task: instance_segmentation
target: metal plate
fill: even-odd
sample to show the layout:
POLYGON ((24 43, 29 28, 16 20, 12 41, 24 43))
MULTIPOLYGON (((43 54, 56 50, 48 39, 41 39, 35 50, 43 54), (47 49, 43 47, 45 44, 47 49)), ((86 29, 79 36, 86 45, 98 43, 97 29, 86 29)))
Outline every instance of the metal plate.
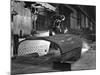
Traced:
POLYGON ((40 57, 41 56, 46 55, 47 54, 49 50, 50 42, 49 41, 41 40, 26 40, 22 42, 21 42, 18 48, 18 56, 20 56, 33 53, 38 53, 40 57))

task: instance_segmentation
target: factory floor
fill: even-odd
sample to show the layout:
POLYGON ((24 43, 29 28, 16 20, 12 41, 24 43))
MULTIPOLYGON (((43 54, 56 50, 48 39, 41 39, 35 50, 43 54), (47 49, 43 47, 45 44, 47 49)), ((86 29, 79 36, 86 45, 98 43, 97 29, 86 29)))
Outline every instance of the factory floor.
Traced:
MULTIPOLYGON (((15 59, 12 59, 11 64, 11 73, 12 75, 19 74, 28 74, 46 72, 57 72, 62 70, 59 70, 53 68, 53 63, 51 63, 51 61, 46 61, 48 62, 44 63, 47 59, 48 60, 48 57, 43 60, 41 60, 45 58, 43 57, 39 59, 30 58, 31 56, 30 57, 26 56, 27 57, 19 57, 15 59)), ((87 51, 83 54, 82 54, 81 58, 77 61, 75 63, 71 64, 71 71, 84 70, 92 70, 96 69, 96 52, 95 48, 92 48, 91 49, 87 51)), ((94 45, 92 46, 94 47, 94 45)), ((67 72, 67 69, 66 70, 67 72)))

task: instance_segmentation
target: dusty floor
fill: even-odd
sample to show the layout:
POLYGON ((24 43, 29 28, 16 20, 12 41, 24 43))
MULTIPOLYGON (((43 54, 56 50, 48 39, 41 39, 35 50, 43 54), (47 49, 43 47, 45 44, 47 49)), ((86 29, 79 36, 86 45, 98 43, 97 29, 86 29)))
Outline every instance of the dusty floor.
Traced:
MULTIPOLYGON (((43 62, 49 59, 48 58, 48 57, 43 60, 41 60, 45 58, 43 57, 39 59, 36 59, 32 58, 25 56, 27 57, 21 57, 13 60, 11 66, 11 73, 12 75, 19 74, 27 74, 41 72, 56 72, 61 70, 57 70, 53 69, 53 64, 49 61, 45 63, 43 62)), ((94 48, 93 48, 89 50, 84 53, 79 60, 72 64, 71 65, 71 69, 72 71, 79 70, 87 70, 96 69, 96 52, 95 48, 94 48)), ((94 47, 94 45, 92 46, 94 47)))
POLYGON ((84 54, 78 61, 73 64, 72 65, 71 69, 74 70, 89 70, 96 69, 96 51, 94 50, 90 50, 92 51, 88 51, 85 53, 84 54))

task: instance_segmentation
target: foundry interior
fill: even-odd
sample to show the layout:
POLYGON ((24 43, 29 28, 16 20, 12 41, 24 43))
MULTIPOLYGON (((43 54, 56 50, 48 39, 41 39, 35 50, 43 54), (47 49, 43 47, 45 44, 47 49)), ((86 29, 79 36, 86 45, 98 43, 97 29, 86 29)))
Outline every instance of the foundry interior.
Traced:
POLYGON ((45 2, 25 1, 15 0, 11 0, 11 51, 11 73, 12 75, 19 74, 37 73, 46 72, 51 72, 68 71, 83 70, 87 70, 96 69, 96 6, 88 5, 67 4, 53 3, 45 2), (78 60, 74 62, 75 61, 70 61, 70 59, 75 60, 71 57, 77 56, 75 59, 77 58, 78 60), (64 54, 67 53, 67 56, 64 54), (66 52, 68 51, 69 53, 66 52), (67 59, 68 57, 68 61, 67 59))

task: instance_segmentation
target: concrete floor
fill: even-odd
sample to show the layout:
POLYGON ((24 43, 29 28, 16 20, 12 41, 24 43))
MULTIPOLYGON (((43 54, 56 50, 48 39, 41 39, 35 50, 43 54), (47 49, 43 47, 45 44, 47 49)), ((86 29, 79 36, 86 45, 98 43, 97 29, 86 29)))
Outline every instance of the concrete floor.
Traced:
POLYGON ((92 50, 90 51, 88 51, 85 53, 84 54, 80 59, 73 64, 72 65, 71 69, 74 70, 89 70, 96 69, 96 51, 92 50))
MULTIPOLYGON (((51 64, 52 60, 49 60, 49 56, 45 57, 41 57, 40 59, 35 59, 31 56, 26 56, 24 57, 19 57, 13 60, 12 59, 11 66, 11 73, 12 75, 19 74, 29 74, 34 73, 49 72, 57 72, 61 70, 57 70, 53 69, 53 65, 52 62, 51 64), (48 60, 50 61, 47 61, 48 60), (45 62, 46 61, 48 62, 45 62)), ((87 51, 83 54, 82 54, 81 58, 77 61, 75 63, 71 64, 71 69, 72 71, 81 70, 91 70, 96 69, 96 52, 95 48, 93 48, 87 51)))

